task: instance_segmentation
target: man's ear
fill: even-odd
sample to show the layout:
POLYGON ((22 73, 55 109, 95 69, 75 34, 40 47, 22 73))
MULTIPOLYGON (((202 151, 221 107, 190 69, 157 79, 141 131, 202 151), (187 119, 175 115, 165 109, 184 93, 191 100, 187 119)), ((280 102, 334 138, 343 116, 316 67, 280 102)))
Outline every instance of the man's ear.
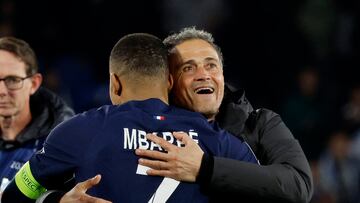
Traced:
POLYGON ((168 79, 168 92, 170 92, 172 90, 173 84, 174 83, 172 74, 169 74, 168 79))
POLYGON ((117 96, 121 96, 122 91, 122 87, 120 79, 116 74, 112 73, 110 77, 111 87, 110 85, 111 94, 113 94, 117 96))
POLYGON ((117 105, 115 104, 120 104, 121 102, 122 87, 120 79, 116 74, 112 73, 110 75, 110 87, 109 89, 110 97, 112 104, 117 105))
POLYGON ((42 82, 43 79, 41 74, 39 73, 34 74, 31 78, 31 89, 30 94, 32 95, 37 91, 40 86, 41 86, 42 82))

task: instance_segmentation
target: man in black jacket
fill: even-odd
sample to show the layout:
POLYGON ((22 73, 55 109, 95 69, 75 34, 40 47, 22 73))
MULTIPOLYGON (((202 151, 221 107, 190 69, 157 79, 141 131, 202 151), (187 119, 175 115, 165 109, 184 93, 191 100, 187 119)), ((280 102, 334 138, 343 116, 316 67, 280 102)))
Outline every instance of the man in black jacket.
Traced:
MULTIPOLYGON (((157 175, 169 177, 179 180, 192 182, 196 181, 201 185, 202 189, 217 201, 225 201, 232 198, 242 202, 309 202, 312 196, 313 190, 312 176, 308 162, 298 142, 283 122, 278 114, 266 109, 254 110, 247 100, 243 91, 232 92, 228 87, 223 102, 224 82, 222 70, 223 61, 221 51, 214 43, 211 34, 194 28, 186 28, 179 32, 168 37, 163 41, 170 49, 170 69, 174 78, 173 97, 174 104, 192 110, 200 112, 210 120, 215 120, 220 123, 220 126, 237 136, 244 137, 254 151, 262 165, 260 166, 219 157, 204 157, 200 160, 194 160, 194 153, 202 153, 186 146, 182 148, 173 147, 167 155, 145 150, 138 150, 136 154, 158 160, 140 159, 140 164, 148 166, 154 169, 148 171, 148 175, 157 175)), ((162 145, 167 141, 163 140, 157 144, 162 145)))
POLYGON ((0 38, 0 181, 1 187, 0 194, 7 184, 14 176, 24 163, 29 160, 33 153, 42 148, 42 144, 52 128, 58 124, 74 115, 73 110, 66 105, 59 97, 44 88, 40 88, 42 77, 38 70, 37 60, 35 54, 31 48, 25 41, 11 37, 0 38))

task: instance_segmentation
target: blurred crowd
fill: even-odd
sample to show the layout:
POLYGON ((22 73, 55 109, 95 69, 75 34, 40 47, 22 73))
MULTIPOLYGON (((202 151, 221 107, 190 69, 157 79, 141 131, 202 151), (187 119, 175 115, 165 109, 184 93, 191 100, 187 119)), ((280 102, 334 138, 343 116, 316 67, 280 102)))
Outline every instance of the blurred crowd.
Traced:
POLYGON ((263 0, 247 2, 240 1, 198 0, 127 1, 90 0, 86 1, 30 1, 0 0, 0 36, 12 35, 24 39, 33 45, 40 61, 40 70, 45 76, 45 85, 63 97, 78 113, 103 104, 109 104, 107 76, 103 70, 108 68, 108 56, 115 41, 125 34, 133 32, 149 32, 162 38, 173 31, 177 31, 183 27, 193 25, 213 33, 224 54, 225 66, 225 78, 234 86, 245 89, 248 97, 255 107, 267 107, 279 113, 300 143, 312 167, 315 187, 312 203, 333 202, 360 202, 360 81, 355 73, 360 64, 360 0, 343 0, 267 1, 263 0))

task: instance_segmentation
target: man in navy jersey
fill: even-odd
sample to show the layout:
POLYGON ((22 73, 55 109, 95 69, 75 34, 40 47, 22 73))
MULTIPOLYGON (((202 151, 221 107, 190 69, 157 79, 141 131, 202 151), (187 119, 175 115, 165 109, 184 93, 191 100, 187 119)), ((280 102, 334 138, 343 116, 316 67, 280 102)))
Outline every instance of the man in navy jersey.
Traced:
POLYGON ((45 143, 43 150, 35 155, 22 167, 8 187, 4 191, 2 203, 13 202, 33 202, 47 190, 56 189, 74 178, 77 183, 101 173, 102 180, 97 186, 89 190, 89 194, 115 202, 208 202, 208 197, 202 194, 197 183, 180 182, 170 178, 146 176, 147 168, 138 164, 138 157, 134 154, 134 149, 144 149, 153 150, 165 153, 170 146, 175 145, 180 147, 192 140, 199 144, 205 154, 226 157, 250 162, 259 163, 246 143, 239 139, 220 129, 215 122, 208 123, 206 119, 201 114, 180 109, 168 105, 168 94, 172 86, 173 81, 167 66, 167 51, 162 42, 154 36, 147 34, 133 34, 124 37, 116 44, 111 53, 110 60, 110 96, 112 103, 117 105, 105 106, 78 115, 55 128, 51 133, 45 143), (168 141, 168 145, 160 146, 148 140, 147 136, 155 140, 160 137, 168 141))

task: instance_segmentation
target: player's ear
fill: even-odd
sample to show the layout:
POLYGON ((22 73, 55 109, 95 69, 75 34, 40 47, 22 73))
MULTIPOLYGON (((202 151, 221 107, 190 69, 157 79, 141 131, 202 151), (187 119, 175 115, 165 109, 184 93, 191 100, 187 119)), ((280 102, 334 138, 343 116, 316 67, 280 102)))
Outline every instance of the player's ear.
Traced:
POLYGON ((120 98, 122 91, 122 87, 120 78, 114 73, 111 73, 110 76, 110 87, 109 89, 110 93, 110 97, 113 104, 118 104, 120 102, 120 98))
POLYGON ((114 74, 111 74, 111 85, 113 89, 112 91, 114 92, 112 93, 118 96, 121 96, 122 91, 122 87, 121 82, 119 78, 116 74, 112 73, 114 74))

